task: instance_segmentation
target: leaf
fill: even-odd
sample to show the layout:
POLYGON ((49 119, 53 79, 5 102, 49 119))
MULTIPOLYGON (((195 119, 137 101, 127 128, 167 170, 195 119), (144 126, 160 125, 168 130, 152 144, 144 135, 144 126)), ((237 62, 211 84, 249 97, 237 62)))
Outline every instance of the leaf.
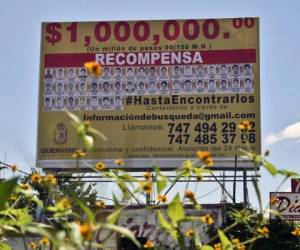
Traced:
POLYGON ((67 112, 67 114, 72 121, 73 123, 74 121, 75 125, 79 125, 77 124, 81 123, 81 121, 79 117, 74 114, 70 112, 67 112))
POLYGON ((161 227, 167 231, 169 233, 170 233, 174 240, 179 240, 177 239, 178 235, 177 232, 172 226, 164 217, 160 211, 158 211, 157 214, 158 219, 161 227))
POLYGON ((214 248, 208 245, 205 245, 200 248, 202 250, 214 250, 214 248))
POLYGON ((0 243, 0 250, 12 250, 12 249, 9 245, 2 243, 0 243))
POLYGON ((258 186, 257 180, 256 179, 252 177, 252 181, 254 188, 259 204, 260 212, 262 212, 262 206, 261 195, 260 190, 258 186))
POLYGON ((271 163, 265 160, 263 161, 263 165, 272 176, 275 176, 277 172, 277 170, 275 166, 271 163))
POLYGON ((130 239, 137 247, 141 247, 140 243, 136 240, 135 235, 131 231, 126 228, 119 226, 111 224, 101 224, 102 227, 109 230, 112 230, 121 234, 130 239))
POLYGON ((298 177, 299 175, 298 173, 291 171, 283 169, 281 169, 277 171, 277 173, 283 175, 287 177, 298 177))
POLYGON ((117 209, 107 217, 107 222, 110 224, 115 224, 118 220, 120 216, 121 212, 123 209, 124 208, 120 208, 118 209, 117 209))
POLYGON ((163 189, 167 186, 167 178, 161 174, 161 173, 158 167, 156 166, 155 165, 155 170, 157 182, 157 193, 160 194, 163 189))
POLYGON ((158 211, 157 214, 158 219, 161 226, 163 228, 167 230, 171 230, 172 229, 172 225, 166 220, 160 211, 158 211))
POLYGON ((220 240, 222 244, 222 249, 231 250, 233 250, 233 247, 230 241, 227 237, 222 230, 218 229, 218 233, 220 240))
POLYGON ((107 137, 102 133, 99 131, 93 128, 89 128, 87 132, 90 134, 99 136, 102 140, 107 141, 108 141, 107 137))
POLYGON ((84 135, 83 139, 85 147, 86 147, 88 151, 92 150, 93 148, 94 142, 94 138, 92 136, 88 135, 84 135))
POLYGON ((2 210, 4 206, 5 203, 13 192, 16 186, 17 186, 17 182, 18 178, 13 178, 7 181, 3 181, 5 182, 0 183, 0 210, 2 210))
POLYGON ((177 194, 172 201, 168 206, 167 211, 167 213, 169 217, 172 221, 172 223, 174 227, 178 227, 178 221, 185 219, 185 214, 183 206, 180 200, 179 194, 177 194))

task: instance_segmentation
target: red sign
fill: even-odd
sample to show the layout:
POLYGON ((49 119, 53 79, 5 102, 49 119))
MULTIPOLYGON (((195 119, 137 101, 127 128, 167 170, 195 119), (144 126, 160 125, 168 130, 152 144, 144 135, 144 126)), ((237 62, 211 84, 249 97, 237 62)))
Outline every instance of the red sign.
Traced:
POLYGON ((296 192, 296 193, 300 192, 300 179, 291 179, 291 190, 292 192, 296 192))

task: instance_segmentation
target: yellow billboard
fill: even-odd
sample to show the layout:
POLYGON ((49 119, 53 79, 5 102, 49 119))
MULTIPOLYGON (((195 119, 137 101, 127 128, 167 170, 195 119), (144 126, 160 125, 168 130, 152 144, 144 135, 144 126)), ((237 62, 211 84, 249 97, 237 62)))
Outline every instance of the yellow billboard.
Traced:
POLYGON ((115 167, 114 159, 123 157, 129 168, 152 168, 154 161, 162 168, 176 168, 180 161, 187 158, 194 158, 197 150, 210 151, 219 166, 224 166, 236 156, 240 159, 239 148, 260 154, 260 93, 259 70, 259 18, 227 18, 227 19, 134 21, 66 22, 42 23, 40 75, 37 165, 44 168, 74 168, 74 160, 70 157, 76 149, 82 147, 65 111, 72 112, 107 136, 108 142, 96 140, 94 149, 86 154, 83 161, 91 163, 103 161, 110 167, 115 167), (99 77, 90 77, 83 65, 89 61, 96 61, 103 66, 103 74, 99 77), (239 131, 238 124, 245 120, 250 121, 251 131, 239 131))

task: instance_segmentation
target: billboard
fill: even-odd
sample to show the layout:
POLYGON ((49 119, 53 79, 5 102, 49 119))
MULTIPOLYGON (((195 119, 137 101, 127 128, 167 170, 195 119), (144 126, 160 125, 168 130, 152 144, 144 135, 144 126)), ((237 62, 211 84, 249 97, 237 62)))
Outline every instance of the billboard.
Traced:
POLYGON ((296 193, 300 193, 300 179, 291 179, 291 191, 296 193))
MULTIPOLYGON (((129 168, 152 168, 154 160, 163 169, 176 168, 184 158, 195 158, 195 152, 199 150, 212 152, 216 167, 232 166, 232 161, 236 155, 240 156, 239 148, 260 154, 260 93, 259 70, 259 18, 229 18, 227 19, 136 21, 64 22, 42 23, 40 75, 37 165, 44 168, 74 168, 74 160, 70 156, 75 149, 82 147, 65 111, 71 111, 107 136, 108 142, 97 140, 93 151, 87 153, 84 160, 92 164, 102 160, 109 167, 115 167, 114 159, 123 157, 129 168), (83 64, 89 61, 98 61, 103 67, 103 75, 97 78, 88 76, 83 64), (238 124, 245 119, 251 122, 251 130, 245 132, 238 129, 238 124)), ((239 166, 252 167, 249 162, 241 159, 239 166)))
MULTIPOLYGON (((283 219, 288 220, 299 221, 300 219, 300 205, 299 203, 300 193, 282 192, 271 192, 270 195, 270 209, 274 210, 278 212, 279 212, 283 219)), ((275 215, 271 213, 271 215, 270 213, 271 219, 276 219, 275 215)))

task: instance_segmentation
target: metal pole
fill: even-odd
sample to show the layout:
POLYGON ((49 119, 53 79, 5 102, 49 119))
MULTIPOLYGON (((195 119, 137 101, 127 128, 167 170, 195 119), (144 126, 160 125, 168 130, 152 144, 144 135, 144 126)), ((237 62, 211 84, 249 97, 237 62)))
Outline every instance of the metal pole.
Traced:
POLYGON ((235 167, 234 174, 233 189, 233 202, 235 205, 236 201, 236 181, 237 169, 236 171, 237 167, 237 155, 235 155, 235 167))
POLYGON ((243 170, 243 188, 244 202, 244 206, 245 208, 248 204, 248 198, 247 183, 247 171, 245 170, 243 170))

